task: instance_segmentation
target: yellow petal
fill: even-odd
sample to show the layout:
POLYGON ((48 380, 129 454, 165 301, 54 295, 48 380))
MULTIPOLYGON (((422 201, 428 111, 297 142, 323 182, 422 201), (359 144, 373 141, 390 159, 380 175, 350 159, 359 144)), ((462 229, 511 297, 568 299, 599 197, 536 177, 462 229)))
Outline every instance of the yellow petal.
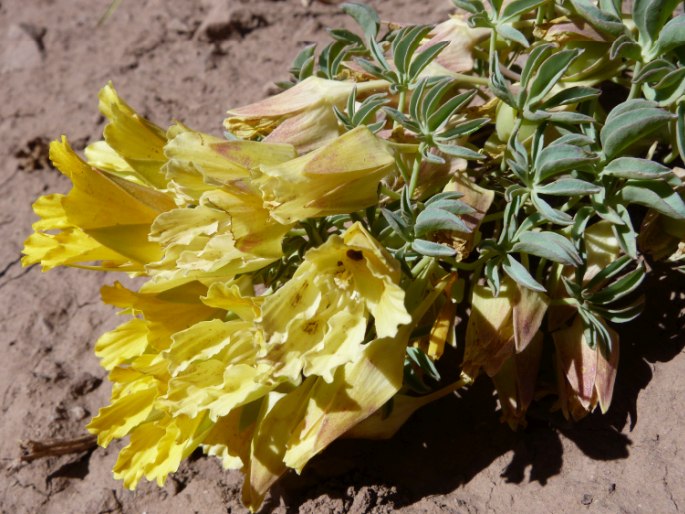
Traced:
POLYGON ((219 186, 224 186, 238 180, 249 178, 250 170, 262 164, 272 165, 282 163, 297 156, 293 145, 246 141, 229 141, 180 126, 164 148, 165 154, 169 160, 165 168, 167 175, 178 190, 186 196, 187 202, 197 201, 203 193, 219 186))
POLYGON ((135 170, 142 180, 153 187, 161 189, 166 187, 167 181, 165 176, 161 169, 166 161, 163 150, 166 140, 165 132, 161 128, 139 115, 125 102, 118 95, 110 82, 99 92, 99 104, 100 112, 111 122, 104 128, 104 138, 108 145, 135 170))
POLYGON ((310 459, 355 425, 383 406, 401 388, 403 376, 403 363, 406 345, 406 339, 397 340, 389 338, 375 340, 367 344, 360 359, 355 362, 349 363, 339 370, 331 384, 319 379, 313 387, 308 399, 307 405, 303 419, 292 432, 283 460, 285 464, 299 472, 310 459))
POLYGON ((252 441, 249 464, 243 486, 242 495, 243 504, 253 512, 259 509, 268 490, 287 469, 283 461, 289 439, 293 431, 303 417, 307 407, 310 394, 317 379, 311 377, 287 394, 272 392, 265 397, 252 441))
POLYGON ((104 141, 98 141, 87 146, 84 151, 87 163, 93 167, 117 176, 125 180, 141 185, 146 185, 146 181, 111 147, 104 141))
POLYGON ((148 344, 148 327, 146 322, 141 319, 135 318, 104 334, 99 338, 95 344, 95 354, 101 359, 100 364, 107 370, 111 370, 115 367, 135 357, 142 355, 148 344))
POLYGON ((159 486, 163 486, 168 474, 176 471, 182 460, 189 456, 200 444, 206 436, 211 426, 204 416, 193 418, 182 416, 172 418, 167 415, 161 419, 142 424, 132 431, 130 444, 121 450, 113 470, 114 478, 123 479, 125 486, 133 490, 144 475, 149 480, 155 480, 159 486))
POLYGON ((256 425, 256 417, 259 411, 260 401, 232 410, 229 414, 218 419, 212 428, 204 439, 202 447, 204 452, 208 455, 215 456, 221 460, 222 466, 226 469, 242 469, 248 463, 252 439, 256 425))
POLYGON ((88 431, 98 435, 98 444, 106 448, 113 439, 125 437, 135 427, 144 421, 152 411, 155 399, 158 394, 157 383, 150 377, 145 383, 147 387, 136 391, 132 391, 114 401, 111 405, 101 408, 98 414, 87 426, 88 431))
POLYGON ((259 176, 253 181, 261 191, 273 217, 281 223, 287 224, 311 217, 345 213, 365 208, 378 202, 377 190, 380 180, 394 169, 394 158, 387 145, 364 127, 358 127, 322 147, 299 158, 274 166, 261 165, 259 176))

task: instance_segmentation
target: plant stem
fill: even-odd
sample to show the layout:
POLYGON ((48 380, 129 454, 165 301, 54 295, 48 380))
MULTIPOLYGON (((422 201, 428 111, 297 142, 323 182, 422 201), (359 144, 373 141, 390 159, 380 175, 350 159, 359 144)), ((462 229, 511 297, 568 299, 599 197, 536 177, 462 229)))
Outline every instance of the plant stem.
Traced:
MULTIPOLYGON (((632 82, 630 90, 628 97, 628 100, 635 99, 637 96, 641 89, 641 85, 634 82, 632 82)), ((639 74, 642 66, 642 62, 637 61, 634 68, 633 75, 633 81, 639 74)))
POLYGON ((422 156, 426 148, 427 144, 423 142, 419 144, 418 154, 413 164, 412 171, 408 188, 408 196, 410 200, 412 198, 416 188, 420 171, 420 167, 422 162, 422 156))

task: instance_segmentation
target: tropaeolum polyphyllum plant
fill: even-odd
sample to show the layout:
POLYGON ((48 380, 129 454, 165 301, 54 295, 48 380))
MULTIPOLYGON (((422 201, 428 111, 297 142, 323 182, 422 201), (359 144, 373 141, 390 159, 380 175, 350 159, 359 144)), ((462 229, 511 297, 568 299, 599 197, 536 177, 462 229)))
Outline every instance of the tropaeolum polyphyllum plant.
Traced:
POLYGON ((438 26, 383 25, 373 10, 359 3, 341 6, 360 25, 358 30, 331 29, 332 42, 321 51, 310 45, 297 56, 280 95, 228 111, 223 138, 204 134, 178 123, 165 130, 140 116, 108 84, 100 93, 100 112, 109 120, 103 138, 77 156, 64 137, 50 145, 50 160, 74 184, 69 194, 40 196, 33 208, 40 218, 25 245, 23 265, 39 264, 46 270, 62 265, 147 277, 137 292, 115 283, 102 289, 103 301, 119 308, 128 320, 96 341, 95 350, 112 382, 112 399, 87 426, 102 446, 129 436, 113 471, 131 489, 144 477, 162 483, 196 447, 245 472, 244 503, 257 510, 270 486, 288 469, 300 470, 337 437, 390 437, 416 409, 488 374, 499 394, 502 417, 513 429, 525 423, 525 412, 535 397, 556 395, 555 407, 574 420, 610 404, 619 351, 619 325, 641 314, 640 286, 651 261, 662 260, 681 267, 685 256, 685 204, 682 199, 685 147, 685 16, 673 16, 675 0, 636 0, 632 12, 623 12, 619 1, 553 0, 455 0, 457 12, 438 26), (460 369, 451 369, 440 362, 453 346, 463 355, 460 369), (464 340, 454 337, 458 303, 467 314, 464 340), (556 375, 557 386, 539 379, 556 375))

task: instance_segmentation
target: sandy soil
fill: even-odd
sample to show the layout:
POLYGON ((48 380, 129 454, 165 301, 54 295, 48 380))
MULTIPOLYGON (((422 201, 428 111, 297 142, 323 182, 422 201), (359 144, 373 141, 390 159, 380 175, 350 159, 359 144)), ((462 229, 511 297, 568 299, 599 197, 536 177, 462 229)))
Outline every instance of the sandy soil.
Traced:
MULTIPOLYGON (((268 81, 286 78, 289 62, 305 42, 326 40, 325 25, 346 23, 336 6, 317 2, 306 8, 299 0, 266 1, 125 0, 104 26, 95 26, 110 0, 0 0, 0 239, 0 491, 1 513, 243 513, 239 500, 240 473, 223 471, 216 460, 195 454, 163 488, 145 483, 133 494, 111 478, 111 471, 117 447, 18 464, 19 440, 80 437, 87 419, 108 400, 109 388, 91 348, 98 335, 117 324, 113 311, 99 304, 98 287, 115 277, 62 268, 43 276, 38 268, 21 269, 18 256, 33 219, 29 204, 44 191, 66 192, 69 183, 46 163, 46 142, 66 132, 77 149, 98 138, 104 122, 97 112, 97 91, 110 79, 128 102, 163 126, 176 118, 198 129, 219 134, 224 109, 269 95, 268 81)), ((683 278, 665 276, 651 280, 647 315, 624 330, 615 402, 607 416, 594 415, 573 427, 542 408, 533 411, 528 429, 515 434, 499 423, 491 385, 481 380, 470 391, 445 399, 419 412, 392 441, 382 442, 342 441, 313 461, 301 476, 287 476, 273 491, 263 512, 548 513, 678 512, 685 509, 685 414, 680 404, 685 395, 683 278)), ((386 20, 438 22, 451 9, 448 0, 372 2, 386 20)))

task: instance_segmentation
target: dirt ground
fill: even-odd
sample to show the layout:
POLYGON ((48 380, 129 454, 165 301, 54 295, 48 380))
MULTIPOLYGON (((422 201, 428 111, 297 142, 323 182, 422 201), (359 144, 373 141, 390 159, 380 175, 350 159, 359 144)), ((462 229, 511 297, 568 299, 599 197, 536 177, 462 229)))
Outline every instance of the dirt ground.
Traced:
MULTIPOLYGON (((193 455, 163 489, 146 482, 133 494, 110 476, 118 447, 18 464, 19 440, 80 437, 88 418, 107 402, 110 389, 91 348, 98 335, 117 324, 113 310, 100 305, 98 287, 116 277, 60 268, 46 275, 37 268, 21 269, 18 256, 34 218, 29 205, 45 191, 65 192, 70 185, 47 162, 47 142, 65 133, 79 150, 100 136, 104 120, 97 112, 97 91, 110 79, 128 102, 162 126, 177 118, 195 128, 220 135, 224 110, 267 96, 271 80, 285 79, 292 58, 305 42, 326 40, 325 26, 347 23, 336 6, 314 1, 308 8, 299 0, 197 0, 124 0, 106 23, 96 26, 110 0, 0 0, 0 239, 0 512, 9 513, 244 513, 239 501, 240 473, 223 471, 216 459, 193 455)), ((262 512, 448 513, 638 513, 667 513, 685 511, 685 413, 681 407, 685 394, 684 279, 659 273, 649 284, 648 308, 644 317, 623 329, 620 366, 614 403, 607 416, 593 415, 574 427, 541 408, 532 412, 528 429, 515 434, 499 423, 493 390, 487 381, 421 410, 392 441, 380 442, 342 441, 314 460, 301 476, 289 475, 275 487, 262 512)), ((384 20, 438 22, 451 10, 449 1, 374 0, 384 20)))

